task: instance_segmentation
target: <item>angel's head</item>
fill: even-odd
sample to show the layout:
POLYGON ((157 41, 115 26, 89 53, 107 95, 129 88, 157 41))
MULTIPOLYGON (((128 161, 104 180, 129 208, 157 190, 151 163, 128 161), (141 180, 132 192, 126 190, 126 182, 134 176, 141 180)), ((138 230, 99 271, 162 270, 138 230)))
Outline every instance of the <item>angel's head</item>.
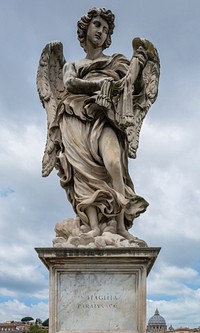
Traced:
POLYGON ((102 44, 102 49, 108 48, 110 46, 111 42, 111 36, 113 32, 114 28, 114 21, 115 17, 113 13, 111 11, 104 8, 99 8, 93 7, 95 8, 90 9, 87 14, 82 17, 81 18, 78 22, 77 25, 77 31, 78 37, 80 44, 84 49, 86 52, 86 40, 88 28, 90 24, 90 23, 94 18, 99 16, 104 20, 106 21, 108 26, 107 37, 103 45, 102 44))

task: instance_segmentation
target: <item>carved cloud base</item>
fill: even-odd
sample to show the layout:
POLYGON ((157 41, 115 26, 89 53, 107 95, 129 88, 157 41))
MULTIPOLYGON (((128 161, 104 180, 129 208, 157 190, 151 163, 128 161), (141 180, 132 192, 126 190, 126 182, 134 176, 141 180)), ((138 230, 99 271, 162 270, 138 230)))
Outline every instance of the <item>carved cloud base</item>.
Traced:
POLYGON ((49 321, 49 333, 101 333, 108 332, 133 333, 138 332, 142 333, 146 332, 146 279, 158 255, 160 248, 152 248, 147 248, 85 249, 77 248, 36 248, 39 257, 49 270, 50 274, 50 279, 49 302, 50 306, 49 321))

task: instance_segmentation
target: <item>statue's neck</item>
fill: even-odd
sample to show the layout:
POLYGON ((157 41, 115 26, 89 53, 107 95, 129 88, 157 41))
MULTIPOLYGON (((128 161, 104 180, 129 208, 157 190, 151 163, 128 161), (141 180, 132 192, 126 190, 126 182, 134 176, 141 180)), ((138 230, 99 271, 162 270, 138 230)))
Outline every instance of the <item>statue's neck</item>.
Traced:
POLYGON ((104 55, 102 51, 102 47, 98 48, 92 48, 88 47, 87 50, 86 55, 86 59, 95 60, 99 58, 104 57, 104 55))

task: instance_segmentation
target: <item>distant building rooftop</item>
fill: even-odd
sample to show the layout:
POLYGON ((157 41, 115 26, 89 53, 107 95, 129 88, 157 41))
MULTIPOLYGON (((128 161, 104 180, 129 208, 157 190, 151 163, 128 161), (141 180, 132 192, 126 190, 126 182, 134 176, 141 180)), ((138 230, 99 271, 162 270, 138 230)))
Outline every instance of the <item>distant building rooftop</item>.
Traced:
POLYGON ((0 323, 0 332, 9 332, 16 333, 23 332, 27 332, 28 330, 29 325, 21 323, 22 322, 6 322, 4 323, 0 323))
POLYGON ((159 313, 158 309, 156 309, 155 314, 149 319, 147 327, 147 332, 151 333, 162 332, 166 331, 167 329, 166 321, 165 320, 159 313))

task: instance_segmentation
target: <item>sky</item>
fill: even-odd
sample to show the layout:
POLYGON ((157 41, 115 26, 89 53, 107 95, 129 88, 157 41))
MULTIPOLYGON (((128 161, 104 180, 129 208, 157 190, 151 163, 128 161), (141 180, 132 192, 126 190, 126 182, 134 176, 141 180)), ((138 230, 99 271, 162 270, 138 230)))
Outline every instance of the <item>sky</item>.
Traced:
POLYGON ((132 39, 137 36, 145 38, 153 42, 159 52, 161 64, 161 73, 158 98, 147 114, 142 128, 138 152, 136 160, 130 160, 129 169, 137 193, 145 198, 150 204, 147 211, 136 220, 131 232, 138 237, 143 239, 152 247, 161 247, 160 253, 147 279, 147 321, 154 314, 156 307, 165 319, 168 326, 179 327, 200 327, 200 147, 199 143, 200 111, 200 42, 200 0, 142 0, 138 1, 134 0, 83 0, 0 0, 0 43, 1 47, 0 76, 0 322, 8 320, 19 320, 26 315, 44 320, 48 318, 48 272, 37 256, 34 247, 51 247, 55 224, 65 218, 75 216, 66 198, 55 171, 47 178, 41 178, 41 164, 46 136, 46 114, 40 103, 36 87, 36 76, 39 59, 43 48, 49 41, 58 40, 63 42, 65 58, 71 62, 84 57, 84 53, 79 44, 76 34, 76 24, 80 17, 92 7, 105 7, 112 10, 116 17, 116 26, 110 48, 105 50, 105 54, 121 53, 130 59, 132 55, 132 39))

